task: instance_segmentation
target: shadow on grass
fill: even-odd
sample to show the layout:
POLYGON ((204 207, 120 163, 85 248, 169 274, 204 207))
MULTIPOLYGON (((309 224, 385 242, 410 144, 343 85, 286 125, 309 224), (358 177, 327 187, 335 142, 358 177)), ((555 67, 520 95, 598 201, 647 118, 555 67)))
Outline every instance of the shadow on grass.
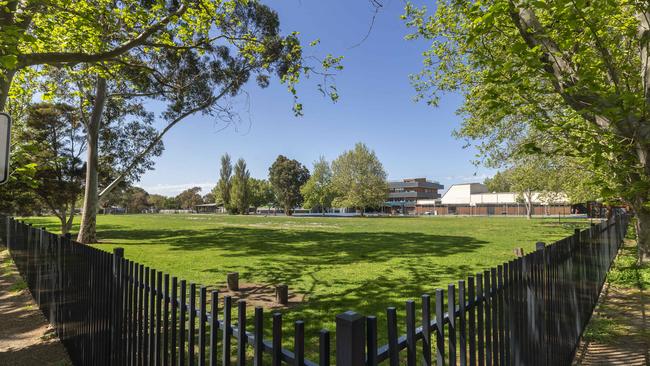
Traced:
POLYGON ((455 236, 426 234, 414 232, 340 232, 318 231, 293 231, 257 228, 230 227, 196 230, 141 230, 129 228, 122 229, 102 225, 99 236, 113 240, 151 240, 157 245, 169 245, 173 250, 184 251, 199 251, 217 248, 225 252, 221 257, 275 257, 279 256, 299 258, 303 264, 337 265, 361 262, 382 262, 396 258, 416 258, 424 255, 441 257, 474 251, 488 243, 468 236, 455 236))

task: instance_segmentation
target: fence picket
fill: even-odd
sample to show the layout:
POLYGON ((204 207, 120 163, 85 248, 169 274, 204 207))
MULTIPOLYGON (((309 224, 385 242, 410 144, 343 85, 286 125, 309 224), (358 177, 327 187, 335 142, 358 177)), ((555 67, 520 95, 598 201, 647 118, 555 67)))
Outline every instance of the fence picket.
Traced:
POLYGON ((142 338, 143 346, 142 344, 143 361, 142 365, 149 365, 150 363, 149 353, 148 349, 149 345, 149 303, 150 281, 150 268, 145 266, 145 271, 143 287, 144 298, 143 301, 143 321, 142 328, 143 340, 142 338))
POLYGON ((422 328, 423 338, 422 342, 423 352, 423 366, 432 366, 432 359, 431 350, 432 346, 431 335, 432 332, 431 327, 431 310, 430 305, 431 303, 429 295, 425 294, 426 295, 422 295, 422 328))
MULTIPOLYGON (((319 340, 319 366, 330 366, 330 335, 328 330, 324 329, 320 331, 319 340)), ((376 321, 375 323, 375 330, 376 328, 376 321)))
POLYGON ((231 359, 231 339, 230 337, 232 333, 231 324, 231 313, 232 299, 229 295, 224 297, 223 318, 223 330, 222 343, 223 347, 222 356, 222 366, 229 366, 231 359))
POLYGON ((469 366, 476 366, 476 323, 475 316, 476 312, 475 291, 475 281, 474 277, 470 276, 467 281, 468 289, 468 340, 469 366))
POLYGON ((282 313, 273 313, 272 320, 272 366, 280 366, 282 361, 282 313))
POLYGON ((173 366, 177 364, 177 358, 176 360, 177 350, 177 329, 178 305, 177 307, 178 300, 177 295, 178 279, 174 276, 171 281, 171 295, 170 299, 171 309, 171 320, 170 329, 171 333, 170 338, 170 365, 173 366))
POLYGON ((246 328, 246 300, 238 300, 238 323, 237 346, 237 366, 245 366, 246 362, 246 347, 247 343, 246 328))
POLYGON ((388 341, 389 360, 390 366, 399 366, 399 350, 397 347, 398 336, 397 329, 397 319, 396 308, 390 306, 387 310, 387 319, 388 341))
POLYGON ((263 308, 258 306, 259 307, 255 307, 254 324, 254 366, 263 366, 263 338, 264 334, 263 329, 264 324, 263 317, 263 308))
POLYGON ((188 347, 187 354, 188 362, 189 366, 195 366, 195 351, 196 329, 196 283, 190 283, 189 299, 188 322, 188 347))
POLYGON ((162 281, 162 272, 158 271, 157 273, 156 286, 156 303, 155 342, 155 365, 160 366, 162 363, 162 334, 161 330, 162 326, 162 290, 163 286, 162 281))
POLYGON ((178 335, 179 339, 178 348, 178 352, 179 356, 178 361, 178 366, 185 366, 185 352, 186 330, 186 318, 187 310, 185 304, 186 304, 187 288, 186 280, 180 280, 180 302, 179 307, 180 311, 179 320, 179 330, 178 335))
POLYGON ((443 290, 437 288, 435 293, 436 297, 435 299, 436 317, 436 348, 437 350, 436 355, 437 365, 444 365, 445 356, 444 325, 444 295, 443 290))
POLYGON ((199 331, 198 335, 199 341, 199 353, 198 366, 205 366, 206 354, 206 322, 207 318, 206 307, 206 286, 201 286, 199 293, 199 331))
POLYGON ((169 292, 170 288, 170 276, 166 273, 164 276, 163 307, 163 322, 162 326, 163 332, 163 365, 166 366, 170 365, 169 360, 169 333, 170 329, 169 324, 169 314, 170 296, 169 292))
POLYGON ((458 326, 459 334, 459 361, 461 366, 465 366, 467 363, 467 349, 466 326, 466 314, 467 310, 466 306, 465 281, 460 280, 458 284, 458 291, 459 313, 459 322, 458 326))
POLYGON ((409 299, 406 303, 406 327, 407 355, 407 366, 416 366, 416 356, 415 315, 415 302, 409 299))
POLYGON ((479 273, 476 276, 477 309, 477 337, 478 365, 483 366, 485 363, 485 322, 484 311, 485 297, 483 291, 483 274, 479 273))

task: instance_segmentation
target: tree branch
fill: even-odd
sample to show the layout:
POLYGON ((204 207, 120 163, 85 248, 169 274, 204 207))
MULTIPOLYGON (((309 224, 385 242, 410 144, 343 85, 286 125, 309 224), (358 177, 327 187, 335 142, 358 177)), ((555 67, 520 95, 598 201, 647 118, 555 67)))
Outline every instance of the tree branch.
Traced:
POLYGON ((100 200, 113 190, 119 183, 123 181, 126 177, 146 155, 150 153, 153 149, 162 139, 167 132, 178 123, 181 121, 197 112, 208 108, 225 95, 227 94, 234 84, 233 82, 223 89, 219 95, 210 97, 202 104, 183 113, 167 124, 167 125, 163 130, 159 132, 155 139, 142 151, 138 153, 126 169, 105 188, 99 193, 99 200, 100 200))
POLYGON ((570 62, 563 58, 559 47, 546 33, 532 9, 515 4, 514 0, 509 1, 511 18, 528 47, 532 49, 538 46, 542 49, 544 69, 552 78, 554 88, 567 104, 584 118, 604 128, 610 128, 611 122, 608 118, 593 111, 595 107, 600 106, 605 108, 611 104, 596 94, 583 92, 579 94, 567 90, 576 86, 578 78, 574 69, 570 62))
POLYGON ((33 65, 44 64, 76 63, 87 62, 96 62, 113 58, 127 52, 133 48, 141 45, 147 41, 150 36, 162 29, 174 18, 182 15, 186 12, 187 8, 186 4, 182 4, 177 10, 151 26, 134 38, 111 50, 99 53, 91 54, 80 52, 56 52, 34 53, 26 54, 18 56, 18 69, 33 65))

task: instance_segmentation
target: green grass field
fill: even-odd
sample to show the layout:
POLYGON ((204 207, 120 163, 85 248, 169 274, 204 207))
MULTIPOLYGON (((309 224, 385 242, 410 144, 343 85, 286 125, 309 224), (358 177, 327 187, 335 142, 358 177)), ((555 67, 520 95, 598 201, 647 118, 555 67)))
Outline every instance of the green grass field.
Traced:
MULTIPOLYGON (((384 332, 385 307, 396 306, 400 315, 404 315, 403 304, 406 299, 419 299, 421 294, 434 292, 434 288, 446 288, 448 284, 513 258, 513 247, 523 247, 526 252, 533 250, 535 241, 551 242, 571 234, 576 226, 587 226, 587 221, 558 223, 557 219, 536 219, 492 217, 348 218, 305 218, 198 215, 126 215, 122 216, 98 216, 98 235, 102 243, 95 246, 109 252, 114 247, 123 247, 128 258, 198 284, 220 287, 224 285, 227 272, 239 271, 241 281, 262 284, 287 283, 292 291, 297 291, 305 295, 306 301, 285 311, 286 332, 292 333, 291 321, 301 319, 306 321, 306 332, 312 340, 307 343, 314 348, 317 332, 324 327, 334 331, 334 315, 349 310, 379 317, 380 331, 384 332)), ((52 218, 28 218, 37 226, 45 226, 52 231, 58 231, 57 221, 52 218)))

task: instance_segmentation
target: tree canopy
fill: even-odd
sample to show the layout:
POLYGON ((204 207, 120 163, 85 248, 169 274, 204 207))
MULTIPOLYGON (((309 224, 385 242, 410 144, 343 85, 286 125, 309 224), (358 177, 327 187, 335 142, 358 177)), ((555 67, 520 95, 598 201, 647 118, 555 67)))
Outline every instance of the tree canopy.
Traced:
POLYGON ((371 151, 364 143, 357 143, 353 149, 345 152, 332 162, 332 186, 336 194, 332 204, 339 207, 352 207, 362 211, 362 215, 365 208, 377 208, 383 205, 388 195, 388 185, 386 179, 386 173, 381 163, 373 151, 371 151))
POLYGON ((296 160, 288 158, 280 154, 269 169, 269 180, 279 204, 282 206, 286 215, 292 215, 294 208, 298 205, 302 203, 303 199, 299 189, 307 182, 310 177, 309 170, 296 160))
POLYGON ((303 207, 311 209, 315 208, 324 214, 327 209, 331 208, 335 193, 332 186, 332 171, 330 165, 322 155, 314 164, 311 176, 307 182, 301 187, 301 193, 304 198, 303 207))
POLYGON ((413 78, 419 96, 435 106, 443 92, 463 91, 465 99, 460 111, 465 120, 456 135, 475 141, 481 153, 478 159, 490 165, 497 165, 515 155, 537 154, 572 157, 594 174, 594 179, 605 197, 620 198, 631 205, 638 217, 637 226, 640 259, 650 256, 650 212, 647 204, 650 194, 650 65, 648 59, 650 44, 650 16, 646 2, 620 1, 596 2, 569 0, 534 1, 500 0, 477 1, 463 0, 438 1, 434 13, 408 3, 404 17, 415 32, 409 38, 424 38, 432 43, 424 55, 424 70, 413 78))

